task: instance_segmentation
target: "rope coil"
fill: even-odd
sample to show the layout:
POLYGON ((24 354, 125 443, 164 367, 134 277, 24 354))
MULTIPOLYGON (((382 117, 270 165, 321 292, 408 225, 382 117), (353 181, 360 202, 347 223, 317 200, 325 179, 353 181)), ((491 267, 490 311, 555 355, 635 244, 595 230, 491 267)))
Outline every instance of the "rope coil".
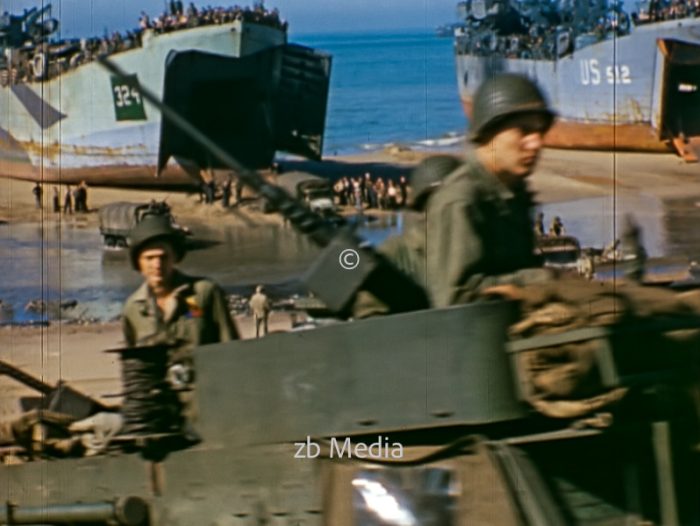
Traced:
POLYGON ((152 347, 147 349, 134 348, 120 352, 124 398, 122 413, 125 423, 123 430, 125 434, 151 434, 177 432, 182 428, 182 406, 176 392, 171 387, 166 378, 168 362, 168 347, 152 347))

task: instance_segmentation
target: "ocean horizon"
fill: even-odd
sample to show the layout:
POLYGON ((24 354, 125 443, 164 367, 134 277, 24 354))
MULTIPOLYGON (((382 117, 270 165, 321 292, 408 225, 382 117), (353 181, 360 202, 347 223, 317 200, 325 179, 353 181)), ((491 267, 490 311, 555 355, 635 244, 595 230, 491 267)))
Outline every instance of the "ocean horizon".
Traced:
POLYGON ((433 30, 418 28, 393 31, 350 31, 346 32, 294 34, 289 40, 312 47, 332 55, 331 83, 326 120, 324 155, 329 156, 379 150, 391 145, 399 144, 419 149, 449 148, 462 141, 466 124, 458 93, 452 39, 438 37, 433 30))

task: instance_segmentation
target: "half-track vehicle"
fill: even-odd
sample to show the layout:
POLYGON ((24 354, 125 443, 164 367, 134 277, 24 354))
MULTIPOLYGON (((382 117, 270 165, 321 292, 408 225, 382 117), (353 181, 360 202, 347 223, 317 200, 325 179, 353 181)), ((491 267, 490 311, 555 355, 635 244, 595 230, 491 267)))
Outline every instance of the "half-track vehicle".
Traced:
POLYGON ((169 217, 174 227, 185 237, 192 234, 188 228, 177 224, 171 212, 170 206, 164 201, 152 201, 148 203, 116 202, 100 207, 99 212, 99 226, 100 232, 103 237, 104 246, 110 248, 127 248, 130 230, 145 217, 149 215, 163 215, 169 217))
POLYGON ((0 512, 0 524, 245 525, 559 525, 700 524, 699 476, 694 428, 698 418, 682 402, 680 383, 689 376, 686 365, 671 362, 631 366, 627 344, 642 341, 656 345, 662 326, 639 328, 637 335, 605 329, 585 329, 508 343, 505 332, 514 315, 512 303, 496 301, 444 309, 420 311, 195 349, 194 418, 189 422, 197 440, 181 443, 175 431, 116 435, 103 455, 86 458, 46 459, 36 450, 33 459, 17 465, 0 465, 0 487, 7 505, 0 512), (623 401, 576 418, 558 418, 540 413, 527 401, 534 386, 522 359, 535 349, 569 342, 595 343, 594 358, 603 392, 625 389, 623 401))

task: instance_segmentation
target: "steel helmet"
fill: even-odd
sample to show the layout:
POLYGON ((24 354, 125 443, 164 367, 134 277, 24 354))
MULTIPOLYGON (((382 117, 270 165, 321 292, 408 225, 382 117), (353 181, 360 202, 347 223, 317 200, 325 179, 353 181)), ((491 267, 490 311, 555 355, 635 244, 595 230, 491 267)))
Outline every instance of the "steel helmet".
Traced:
POLYGON ((416 210, 422 210, 430 194, 441 184, 445 177, 455 170, 462 163, 458 158, 450 155, 435 155, 427 158, 417 165, 411 174, 410 179, 410 183, 413 193, 411 207, 416 210))
POLYGON ((139 270, 138 259, 140 253, 146 244, 150 243, 157 240, 167 241, 173 248, 175 254, 176 262, 181 261, 186 252, 182 235, 172 225, 169 217, 164 215, 158 215, 148 214, 131 230, 129 237, 129 244, 130 258, 132 266, 135 270, 139 270))
POLYGON ((501 73, 493 76, 483 82, 474 95, 470 137, 473 142, 479 142, 483 139, 486 132, 495 128, 507 117, 515 114, 535 112, 544 114, 549 118, 548 127, 552 124, 556 114, 548 105, 544 95, 535 82, 522 75, 510 73, 501 73))

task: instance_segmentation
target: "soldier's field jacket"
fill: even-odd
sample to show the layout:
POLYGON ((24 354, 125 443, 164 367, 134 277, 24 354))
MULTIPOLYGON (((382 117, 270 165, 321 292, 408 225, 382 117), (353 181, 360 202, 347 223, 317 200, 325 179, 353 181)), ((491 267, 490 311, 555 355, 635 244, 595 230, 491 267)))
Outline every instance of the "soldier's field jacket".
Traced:
POLYGON ((469 300, 477 288, 501 281, 497 277, 513 273, 519 270, 538 266, 539 262, 534 254, 535 242, 533 226, 533 199, 525 184, 515 189, 508 188, 474 159, 470 160, 449 175, 428 201, 426 209, 426 286, 433 306, 442 307, 469 300))
POLYGON ((176 300, 171 309, 164 313, 158 308, 154 297, 145 282, 126 301, 122 314, 123 332, 127 345, 132 346, 153 341, 176 340, 184 341, 193 346, 232 340, 239 337, 231 320, 223 291, 213 282, 203 278, 191 277, 177 271, 174 277, 175 290, 172 294, 176 300))
MULTIPOLYGON (((425 212, 409 224, 402 235, 391 238, 378 248, 398 269, 409 275, 427 290, 432 306, 441 307, 473 300, 480 288, 501 283, 527 284, 545 279, 549 275, 540 269, 536 271, 523 270, 541 266, 538 258, 534 255, 535 241, 533 227, 533 199, 525 184, 515 189, 509 189, 472 158, 450 174, 428 200, 425 212)), ((354 306, 354 315, 359 318, 388 313, 388 308, 366 291, 361 291, 354 306)))

